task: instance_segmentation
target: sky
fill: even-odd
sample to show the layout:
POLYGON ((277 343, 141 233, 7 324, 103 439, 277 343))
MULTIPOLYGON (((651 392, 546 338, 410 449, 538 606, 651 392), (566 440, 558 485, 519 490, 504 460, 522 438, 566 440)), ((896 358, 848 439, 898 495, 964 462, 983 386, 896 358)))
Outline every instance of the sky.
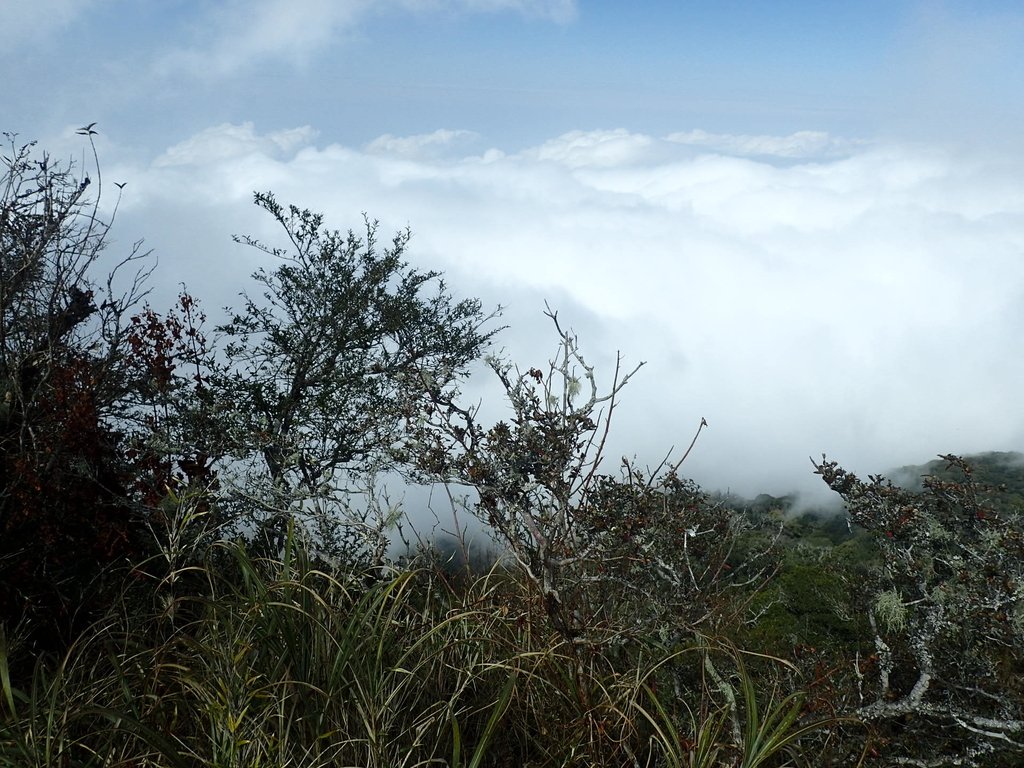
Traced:
MULTIPOLYGON (((124 182, 110 251, 114 258, 142 237, 159 259, 153 305, 168 307, 182 282, 210 311, 237 303, 257 255, 231 241, 234 233, 272 240, 280 234, 251 203, 253 191, 273 190, 280 200, 324 212, 332 228, 360 228, 364 212, 387 230, 412 229, 410 259, 421 268, 442 270, 455 293, 505 307, 498 346, 524 369, 550 360, 558 340, 543 313, 546 301, 579 336, 582 352, 609 384, 618 350, 627 365, 645 361, 616 413, 612 451, 655 464, 670 447, 685 449, 702 417, 709 423, 682 470, 708 488, 747 494, 822 493, 808 458, 827 454, 856 473, 876 473, 950 453, 1024 449, 1024 99, 1024 8, 1011 1, 694 2, 541 0, 0 0, 0 127, 68 159, 83 157, 78 127, 94 121, 108 207, 116 200, 110 181, 124 182)), ((468 389, 497 419, 503 414, 499 390, 479 371, 468 389)))

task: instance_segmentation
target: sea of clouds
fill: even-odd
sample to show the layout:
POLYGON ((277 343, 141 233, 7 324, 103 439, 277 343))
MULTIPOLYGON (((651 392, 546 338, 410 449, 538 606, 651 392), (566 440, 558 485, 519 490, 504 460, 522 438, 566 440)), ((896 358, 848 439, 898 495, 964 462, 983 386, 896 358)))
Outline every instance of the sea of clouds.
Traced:
MULTIPOLYGON (((212 316, 247 287, 245 276, 266 260, 230 239, 246 233, 283 246, 280 231, 250 203, 254 190, 273 190, 281 201, 324 212, 331 227, 360 229, 363 212, 382 223, 382 239, 407 225, 414 231, 410 258, 417 266, 442 270, 456 294, 479 296, 487 307, 506 306, 499 346, 525 368, 548 361, 557 340, 543 313, 546 301, 578 333, 582 349, 604 382, 610 382, 619 350, 626 366, 648 363, 623 394, 611 454, 629 454, 655 464, 672 445, 685 448, 702 416, 710 423, 683 470, 707 486, 747 494, 819 490, 808 459, 826 453, 863 474, 928 460, 938 453, 1024 449, 1024 412, 1019 404, 1024 362, 1024 159, 930 143, 869 142, 812 131, 783 136, 725 135, 690 129, 659 137, 621 130, 571 132, 527 148, 497 148, 470 131, 451 129, 418 136, 382 136, 362 146, 344 146, 306 126, 267 134, 247 123, 215 125, 149 157, 119 160, 117 147, 104 146, 106 182, 127 182, 120 202, 113 255, 141 236, 162 260, 153 303, 169 305, 179 280, 203 300, 212 316)), ((482 371, 466 388, 495 420, 504 416, 499 393, 482 371)))

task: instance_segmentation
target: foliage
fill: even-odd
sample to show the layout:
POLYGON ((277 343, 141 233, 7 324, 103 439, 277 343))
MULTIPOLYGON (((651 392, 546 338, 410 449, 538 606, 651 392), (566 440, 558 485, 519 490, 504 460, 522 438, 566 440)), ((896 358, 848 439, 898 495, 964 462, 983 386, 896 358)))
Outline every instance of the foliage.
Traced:
POLYGON ((976 482, 971 465, 955 455, 944 456, 946 477, 926 476, 919 492, 903 489, 875 475, 865 482, 826 459, 815 467, 827 484, 844 498, 850 519, 873 534, 881 554, 882 566, 870 588, 876 594, 868 616, 875 650, 867 670, 857 670, 862 677, 861 702, 855 714, 876 726, 889 748, 885 759, 912 765, 995 765, 1018 760, 1024 751, 1024 698, 1017 682, 1022 672, 1022 604, 1024 577, 1024 524, 1020 509, 1006 508, 997 512, 991 501, 994 491, 976 482))
POLYGON ((0 765, 359 765, 708 766, 857 765, 866 754, 885 765, 1016 765, 1022 750, 1021 487, 1012 456, 985 456, 978 471, 952 456, 903 489, 875 477, 865 484, 824 459, 816 469, 847 503, 848 518, 799 512, 792 497, 744 500, 707 494, 680 474, 684 457, 649 468, 627 459, 608 467, 605 447, 622 390, 639 368, 616 368, 605 387, 552 310, 558 349, 551 362, 522 369, 493 355, 484 358, 504 390, 512 416, 490 426, 461 401, 461 379, 494 338, 478 301, 454 299, 439 274, 408 265, 409 232, 382 246, 370 220, 361 235, 328 230, 321 216, 257 193, 255 201, 284 232, 284 249, 238 237, 270 261, 229 320, 210 331, 199 301, 183 287, 174 306, 162 314, 144 302, 149 272, 138 244, 106 278, 94 280, 110 225, 99 217, 100 168, 85 175, 9 140, 0 206, 0 765), (459 487, 450 495, 492 530, 504 553, 471 556, 461 538, 391 562, 385 552, 404 512, 387 494, 387 481, 442 480, 459 487), (1008 485, 996 495, 980 479, 1008 485))
POLYGON ((0 619, 21 624, 35 642, 52 646, 103 604, 107 569, 127 558, 141 560, 146 552, 134 508, 127 500, 132 479, 118 426, 126 396, 139 380, 126 362, 130 356, 122 319, 142 298, 149 266, 137 243, 100 283, 92 275, 105 247, 110 226, 98 214, 102 179, 97 165, 94 179, 84 170, 35 152, 33 144, 18 144, 14 135, 5 134, 9 145, 3 157, 0 179, 0 619), (125 289, 119 274, 131 270, 125 289))
POLYGON ((213 412, 210 373, 215 364, 213 351, 204 330, 206 316, 193 296, 182 289, 174 307, 162 316, 147 304, 129 318, 124 334, 128 355, 126 363, 138 383, 131 393, 125 427, 130 439, 129 455, 133 461, 133 490, 142 504, 151 509, 159 508, 171 488, 178 493, 208 493, 218 488, 214 460, 223 452, 222 441, 217 434, 218 422, 213 412))
POLYGON ((774 579, 751 600, 751 618, 739 632, 738 639, 752 647, 792 659, 815 654, 821 649, 848 655, 855 653, 862 644, 866 624, 857 620, 857 590, 859 583, 854 581, 855 573, 828 553, 814 558, 792 551, 787 554, 774 579))
MULTIPOLYGON (((53 637, 55 649, 74 635, 49 630, 90 620, 89 593, 102 592, 110 567, 128 567, 152 579, 154 544, 176 540, 179 553, 221 534, 249 536, 262 523, 270 551, 277 549, 292 516, 309 523, 324 553, 354 556, 370 543, 379 562, 398 511, 375 487, 376 471, 396 466, 392 450, 407 421, 415 420, 431 393, 450 392, 496 331, 483 331, 479 301, 454 301, 437 273, 412 269, 403 261, 409 233, 398 234, 389 248, 376 247, 376 226, 368 223, 365 240, 324 229, 321 216, 278 205, 269 193, 255 198, 283 226, 295 253, 243 240, 280 260, 278 268, 256 272, 262 299, 246 296, 244 308, 209 341, 197 299, 183 289, 174 308, 162 315, 143 302, 151 269, 138 243, 100 284, 93 277, 111 226, 98 216, 102 179, 97 161, 92 178, 10 139, 0 191, 0 431, 0 618, 22 627, 14 636, 53 637), (183 542, 179 500, 188 498, 190 542, 183 542), (119 293, 120 273, 141 264, 119 293)), ((82 129, 92 148, 94 129, 82 129)))
MULTIPOLYGON (((995 490, 988 500, 997 511, 1010 510, 1024 506, 1024 453, 992 451, 964 457, 970 465, 975 482, 982 486, 995 490)), ((889 473, 893 483, 912 491, 922 491, 924 478, 931 477, 954 481, 958 479, 958 469, 940 457, 920 466, 904 466, 889 473)))
POLYGON ((433 413, 410 447, 428 478, 450 480, 475 489, 479 496, 471 511, 494 531, 542 600, 551 623, 572 646, 612 642, 600 627, 617 627, 617 632, 654 633, 666 642, 677 642, 698 632, 717 632, 735 618, 734 587, 745 582, 759 584, 765 577, 764 552, 754 553, 737 568, 728 562, 743 521, 710 501, 694 484, 678 477, 679 463, 645 471, 624 460, 618 476, 600 471, 612 417, 620 392, 640 366, 624 375, 618 365, 606 394, 601 392, 593 369, 584 359, 575 335, 561 327, 556 314, 548 311, 560 341, 556 357, 542 370, 533 366, 524 372, 495 357, 489 361, 505 391, 513 416, 488 428, 478 423, 476 411, 460 407, 450 399, 436 398, 433 413))
POLYGON ((325 228, 322 215, 282 205, 269 193, 257 193, 254 201, 277 221, 288 238, 289 249, 271 247, 251 238, 238 239, 281 262, 278 267, 253 273, 262 295, 243 294, 245 307, 217 330, 223 335, 226 362, 215 377, 218 419, 227 438, 226 455, 248 468, 235 484, 234 502, 248 511, 267 537, 271 552, 278 550, 288 521, 295 516, 310 525, 324 549, 336 555, 357 549, 361 530, 366 530, 366 511, 350 504, 351 486, 396 463, 393 451, 406 429, 428 410, 431 399, 450 395, 469 363, 480 356, 497 330, 481 330, 488 320, 478 300, 454 300, 438 272, 417 270, 405 262, 410 234, 398 233, 387 248, 377 244, 377 223, 367 221, 363 238, 325 228), (355 518, 351 526, 338 526, 334 521, 348 513, 355 518))
MULTIPOLYGON (((216 544, 202 566, 208 589, 193 597, 186 622, 163 611, 115 611, 91 628, 60 660, 40 659, 25 685, 11 681, 8 650, 0 647, 0 765, 165 766, 197 765, 410 766, 441 764, 472 766, 547 766, 709 765, 716 754, 759 766, 780 749, 791 749, 816 723, 798 723, 796 699, 763 698, 737 652, 698 644, 672 653, 657 643, 632 641, 630 655, 594 653, 582 670, 567 644, 551 627, 528 582, 499 567, 456 588, 441 572, 411 566, 382 579, 359 572, 321 570, 296 538, 289 536, 281 559, 256 559, 237 544, 216 544), (697 686, 690 706, 663 683, 677 675, 670 668, 699 670, 707 654, 719 655, 718 667, 733 665, 745 726, 738 741, 722 726, 727 706, 716 686, 697 686)), ((150 588, 128 583, 123 605, 139 604, 133 593, 150 588)))

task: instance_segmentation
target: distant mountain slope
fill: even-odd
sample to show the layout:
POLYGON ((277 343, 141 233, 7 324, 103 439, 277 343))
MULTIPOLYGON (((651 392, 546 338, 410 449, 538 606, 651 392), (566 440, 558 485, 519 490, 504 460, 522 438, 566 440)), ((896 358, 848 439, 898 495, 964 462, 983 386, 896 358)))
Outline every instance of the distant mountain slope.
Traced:
MULTIPOLYGON (((975 481, 981 485, 1003 490, 992 500, 1001 506, 1024 507, 1024 453, 1016 452, 993 452, 963 456, 973 469, 975 481)), ((926 476, 934 476, 944 479, 959 479, 957 470, 949 470, 946 461, 941 458, 937 458, 925 464, 905 466, 892 471, 887 475, 893 483, 911 490, 919 490, 922 486, 922 479, 926 476)))
MULTIPOLYGON (((776 497, 763 493, 751 499, 732 494, 711 494, 712 500, 741 514, 757 529, 763 530, 775 528, 784 521, 780 542, 784 545, 800 544, 823 547, 835 546, 854 539, 866 540, 866 533, 856 526, 850 527, 841 509, 832 507, 808 508, 800 505, 798 497, 791 495, 776 497)), ((1024 452, 986 452, 965 457, 973 469, 975 481, 981 486, 995 490, 988 497, 988 503, 997 509, 1024 509, 1024 452)), ((882 474, 896 485, 915 491, 923 490, 923 477, 932 476, 950 480, 962 480, 956 469, 949 469, 945 460, 937 458, 925 464, 903 466, 882 474)))

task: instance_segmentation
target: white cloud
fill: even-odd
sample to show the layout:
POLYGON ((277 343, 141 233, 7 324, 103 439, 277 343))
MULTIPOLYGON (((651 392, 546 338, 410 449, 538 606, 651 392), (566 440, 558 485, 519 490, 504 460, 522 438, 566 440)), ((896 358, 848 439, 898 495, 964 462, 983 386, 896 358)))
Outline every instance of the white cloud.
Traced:
POLYGON ((405 157, 418 157, 422 158, 435 157, 442 152, 456 150, 461 146, 472 142, 480 137, 473 131, 440 129, 431 133, 401 137, 385 134, 375 139, 367 145, 366 149, 370 154, 395 155, 405 157))
POLYGON ((572 168, 599 167, 615 167, 626 166, 646 159, 653 143, 651 138, 641 134, 631 133, 623 129, 607 131, 574 131, 547 142, 537 148, 525 152, 524 156, 543 161, 550 161, 572 168))
POLYGON ((194 47, 176 50, 165 56, 157 67, 166 74, 182 70, 198 76, 222 76, 231 74, 255 62, 282 58, 297 63, 303 62, 333 41, 341 30, 353 25, 371 4, 368 0, 234 0, 213 7, 207 18, 197 26, 205 29, 204 40, 194 47))
POLYGON ((239 125, 224 124, 205 130, 186 140, 169 148, 153 162, 155 166, 197 166, 207 164, 222 164, 237 158, 255 155, 276 158, 280 156, 294 154, 295 150, 309 144, 316 136, 315 130, 308 126, 261 135, 257 134, 253 123, 247 122, 239 125))
MULTIPOLYGON (((937 452, 1024 448, 1024 418, 1018 405, 1024 362, 1017 352, 1024 330, 1024 159, 965 155, 934 148, 818 140, 811 158, 783 165, 749 156, 741 142, 733 155, 694 153, 692 145, 621 131, 572 133, 520 152, 466 153, 458 130, 413 137, 384 136, 361 150, 335 145, 315 147, 310 128, 262 136, 249 124, 217 126, 171 148, 147 168, 117 169, 118 178, 134 173, 134 201, 125 202, 135 227, 172 260, 171 283, 184 278, 219 307, 238 290, 238 276, 250 270, 252 255, 229 246, 227 234, 246 231, 273 240, 273 229, 246 204, 253 189, 273 189, 280 199, 327 212, 330 226, 358 228, 363 210, 391 229, 412 225, 414 259, 446 271, 457 290, 512 305, 503 342, 520 359, 535 365, 553 351, 537 320, 547 297, 576 329, 598 368, 610 376, 615 347, 650 364, 626 393, 618 448, 652 460, 670 444, 686 444, 701 415, 710 422, 688 469, 711 486, 782 492, 795 485, 815 486, 806 457, 826 451, 863 473, 927 459, 937 452), (174 206, 174 220, 191 231, 185 254, 166 220, 166 206, 174 206), (837 142, 848 148, 839 157, 830 154, 837 142)), ((786 150, 790 137, 759 137, 759 146, 786 150)))
POLYGON ((92 8, 107 0, 5 0, 0 7, 0 49, 7 52, 31 45, 66 28, 92 8))
POLYGON ((678 132, 665 137, 669 141, 731 155, 791 158, 831 157, 848 155, 862 143, 833 137, 826 132, 814 131, 801 131, 785 136, 720 134, 697 130, 678 132))
POLYGON ((376 0, 231 0, 213 6, 206 18, 196 22, 195 26, 205 31, 194 46, 176 49, 162 57, 157 66, 157 71, 167 74, 183 71, 199 77, 221 77, 233 74, 255 63, 283 59, 294 64, 302 64, 337 42, 346 31, 356 26, 367 14, 387 11, 469 13, 509 11, 562 23, 570 21, 575 17, 576 7, 574 0, 376 0))

